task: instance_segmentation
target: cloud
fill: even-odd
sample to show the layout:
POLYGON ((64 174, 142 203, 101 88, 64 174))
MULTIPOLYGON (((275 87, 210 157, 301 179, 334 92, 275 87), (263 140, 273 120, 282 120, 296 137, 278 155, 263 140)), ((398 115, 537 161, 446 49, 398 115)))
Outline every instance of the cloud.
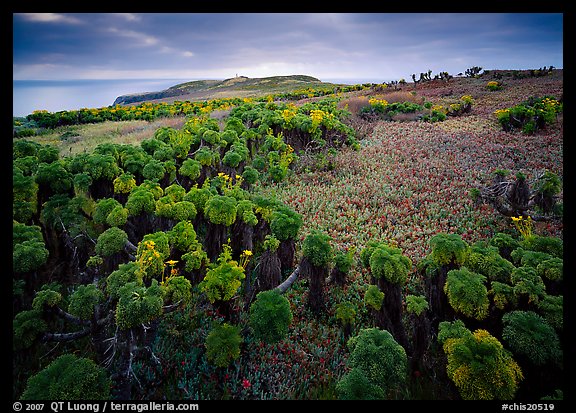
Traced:
POLYGON ((17 15, 22 16, 26 20, 31 22, 48 23, 57 23, 80 24, 84 24, 81 20, 71 16, 67 16, 62 14, 52 13, 17 13, 17 15))
POLYGON ((123 18, 128 21, 141 21, 141 17, 133 13, 109 13, 112 15, 117 16, 123 18))
POLYGON ((151 46, 159 44, 159 39, 153 36, 143 33, 135 31, 130 30, 118 29, 114 27, 109 27, 107 31, 116 35, 136 40, 140 45, 145 46, 151 46))

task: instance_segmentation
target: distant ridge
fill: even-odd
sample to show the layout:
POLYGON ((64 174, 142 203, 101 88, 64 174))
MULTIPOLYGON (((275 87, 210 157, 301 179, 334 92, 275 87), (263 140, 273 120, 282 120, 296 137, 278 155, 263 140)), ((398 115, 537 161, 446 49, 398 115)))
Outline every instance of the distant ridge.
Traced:
POLYGON ((150 101, 161 101, 170 102, 176 100, 198 100, 231 97, 241 97, 260 96, 275 93, 281 93, 309 87, 328 86, 337 86, 337 84, 323 82, 314 77, 305 75, 288 75, 259 78, 249 78, 245 76, 238 76, 222 80, 200 80, 181 83, 160 91, 130 94, 118 96, 112 105, 125 105, 150 101))

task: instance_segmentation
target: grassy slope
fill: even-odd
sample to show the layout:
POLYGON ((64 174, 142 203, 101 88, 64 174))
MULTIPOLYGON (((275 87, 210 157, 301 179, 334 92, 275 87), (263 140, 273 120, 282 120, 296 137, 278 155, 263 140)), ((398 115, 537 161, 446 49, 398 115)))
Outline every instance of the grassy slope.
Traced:
POLYGON ((323 82, 313 77, 302 75, 293 75, 289 76, 277 76, 261 78, 249 78, 241 76, 223 80, 202 80, 182 83, 171 87, 163 91, 121 96, 117 98, 116 102, 125 104, 145 101, 156 102, 172 102, 176 100, 206 100, 219 98, 240 97, 258 97, 278 93, 283 93, 305 88, 333 88, 335 84, 323 82))

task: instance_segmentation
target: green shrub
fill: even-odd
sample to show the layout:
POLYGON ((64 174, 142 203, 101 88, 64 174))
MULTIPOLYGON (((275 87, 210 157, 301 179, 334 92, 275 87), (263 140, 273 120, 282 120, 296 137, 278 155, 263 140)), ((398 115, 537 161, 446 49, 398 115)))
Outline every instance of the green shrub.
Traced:
POLYGON ((543 366, 549 362, 560 363, 562 353, 560 341, 553 327, 548 324, 544 318, 531 311, 513 311, 506 314, 501 318, 504 326, 502 334, 503 339, 514 353, 525 355, 534 365, 543 366))
POLYGON ((206 354, 209 362, 218 367, 226 367, 234 360, 240 356, 240 346, 242 342, 242 338, 240 334, 240 328, 235 326, 224 323, 225 324, 213 328, 208 335, 205 342, 206 350, 206 354))
POLYGON ((462 322, 458 320, 459 324, 455 326, 449 322, 440 322, 438 337, 447 356, 448 363, 447 368, 448 377, 454 382, 462 398, 466 400, 512 400, 518 390, 519 382, 524 378, 520 367, 499 341, 485 330, 478 329, 472 333, 464 327, 462 322))
POLYGON ((331 243, 331 237, 323 233, 314 231, 307 235, 302 244, 302 252, 304 257, 308 258, 313 265, 317 267, 325 267, 329 264, 333 257, 333 249, 331 243))
POLYGON ((125 231, 117 227, 111 227, 105 231, 98 237, 95 248, 95 252, 99 255, 105 257, 112 255, 123 250, 128 240, 128 237, 125 231))
POLYGON ((275 343, 285 338, 288 333, 288 328, 292 320, 292 314, 289 301, 276 290, 258 292, 256 299, 250 306, 250 325, 254 332, 255 337, 260 340, 270 343, 275 343))
POLYGON ((21 397, 22 400, 106 400, 110 398, 111 382, 104 368, 99 366, 91 360, 83 357, 79 357, 73 354, 64 354, 53 361, 43 370, 28 379, 26 388, 21 397))
MULTIPOLYGON (((352 370, 357 369, 362 372, 371 384, 380 388, 384 394, 389 394, 390 391, 400 390, 406 381, 407 369, 407 357, 404 348, 397 343, 388 331, 375 328, 362 329, 356 336, 348 339, 348 346, 350 350, 350 355, 347 362, 347 366, 352 370)), ((344 394, 352 390, 341 388, 348 383, 346 381, 338 383, 344 394)))
POLYGON ((489 303, 487 288, 484 284, 486 277, 468 270, 465 266, 458 270, 452 270, 448 272, 446 283, 444 289, 449 303, 455 311, 469 317, 480 320, 484 319, 488 315, 489 303))

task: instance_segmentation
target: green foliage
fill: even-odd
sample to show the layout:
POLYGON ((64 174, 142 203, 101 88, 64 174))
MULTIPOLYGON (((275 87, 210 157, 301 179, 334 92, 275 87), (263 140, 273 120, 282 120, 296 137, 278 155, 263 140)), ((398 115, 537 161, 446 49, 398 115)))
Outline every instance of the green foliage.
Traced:
POLYGON ((453 327, 450 323, 444 322, 439 324, 439 341, 442 337, 444 351, 448 358, 447 372, 448 376, 455 384, 462 398, 466 400, 512 400, 517 391, 519 384, 523 377, 520 367, 499 341, 485 330, 478 329, 472 333, 462 325, 453 327), (449 328, 450 334, 442 330, 449 328))
POLYGON ((225 154, 222 159, 222 163, 225 165, 230 167, 235 168, 239 165, 242 160, 242 156, 237 152, 233 150, 228 150, 225 154))
POLYGON ((181 221, 174 225, 171 230, 167 232, 169 239, 169 244, 174 248, 180 251, 188 251, 191 246, 195 245, 197 239, 197 235, 194 228, 193 224, 189 221, 181 221))
POLYGON ((364 303, 368 306, 378 312, 382 306, 384 298, 384 292, 380 291, 376 285, 369 285, 365 293, 364 298, 364 303))
POLYGON ((457 234, 450 234, 440 233, 435 235, 429 240, 429 244, 432 250, 431 253, 431 257, 434 262, 439 265, 447 265, 452 263, 459 266, 464 264, 468 253, 468 244, 457 234))
POLYGON ((489 295, 492 296, 494 304, 498 309, 503 310, 507 305, 515 306, 517 303, 517 297, 514 292, 514 288, 510 285, 501 282, 493 281, 491 284, 491 288, 489 291, 489 295))
POLYGON ((443 345, 449 342, 447 340, 461 339, 469 337, 471 333, 466 327, 463 321, 459 319, 455 319, 457 320, 451 322, 447 321, 443 321, 439 323, 438 330, 438 342, 443 345))
POLYGON ((401 389, 406 381, 407 369, 407 357, 404 348, 397 343, 388 331, 375 328, 362 329, 356 336, 348 339, 348 346, 350 350, 350 354, 347 364, 350 369, 359 369, 366 377, 370 383, 381 388, 385 395, 389 393, 387 392, 401 389))
POLYGON ((106 279, 106 294, 114 300, 116 300, 120 298, 119 292, 121 287, 129 283, 134 283, 141 285, 143 280, 137 276, 138 264, 135 262, 129 262, 127 263, 123 263, 119 265, 117 270, 113 271, 106 279))
POLYGON ((158 232, 146 234, 138 245, 136 257, 139 266, 138 271, 138 275, 141 279, 160 278, 164 272, 164 263, 168 258, 170 254, 169 235, 162 231, 158 231, 158 232))
POLYGON ((163 304, 162 291, 156 280, 152 280, 151 286, 147 288, 136 282, 130 282, 121 287, 118 292, 119 298, 115 313, 117 326, 121 329, 128 329, 151 321, 161 316, 163 304))
POLYGON ((407 295, 405 301, 406 299, 406 309, 408 313, 414 314, 418 316, 428 309, 428 303, 425 296, 419 295, 420 296, 413 295, 407 295))
POLYGON ((87 157, 83 172, 89 173, 93 180, 97 180, 101 179, 106 180, 113 181, 116 177, 120 175, 121 171, 116 162, 115 158, 111 155, 105 155, 96 153, 92 153, 87 157))
POLYGON ((258 171, 258 170, 253 167, 249 166, 247 166, 246 168, 245 166, 243 173, 242 172, 242 177, 247 184, 251 185, 255 184, 258 180, 260 175, 258 171))
POLYGON ((288 300, 276 290, 258 292, 256 299, 250 306, 250 325, 254 332, 256 338, 267 343, 275 343, 285 338, 288 333, 288 329, 293 317, 288 300))
POLYGON ((355 250, 352 248, 346 253, 339 251, 335 253, 334 260, 334 266, 340 271, 345 274, 349 272, 354 262, 354 258, 353 260, 355 250))
POLYGON ((127 209, 130 216, 136 216, 142 213, 151 213, 155 211, 155 200, 154 193, 150 191, 143 187, 135 187, 130 194, 126 202, 125 206, 127 209))
POLYGON ((546 288, 544 283, 540 276, 538 276, 536 270, 531 267, 522 266, 514 269, 511 276, 512 283, 514 290, 514 294, 517 296, 527 296, 530 303, 537 303, 540 299, 546 295, 546 288))
POLYGON ((344 302, 336 305, 335 315, 336 319, 340 321, 342 325, 349 325, 353 323, 356 317, 356 309, 354 305, 350 302, 344 302))
POLYGON ((129 172, 125 172, 117 177, 113 182, 114 186, 114 194, 129 194, 132 189, 136 186, 136 180, 134 177, 134 175, 129 172))
POLYGON ((24 273, 36 270, 46 263, 49 256, 49 252, 45 246, 40 227, 35 225, 29 226, 13 221, 13 271, 16 273, 24 273))
POLYGON ((35 180, 34 176, 25 176, 22 170, 16 167, 13 167, 13 182, 12 213, 13 219, 23 223, 29 222, 37 212, 37 205, 38 185, 35 180))
POLYGON ((111 211, 106 218, 106 223, 111 226, 115 226, 119 227, 124 225, 127 221, 128 217, 128 209, 119 205, 115 207, 111 211))
POLYGON ((241 285, 241 281, 245 278, 244 268, 238 265, 238 261, 232 260, 230 245, 225 244, 221 253, 216 263, 211 266, 203 280, 200 284, 200 290, 205 293, 209 301, 213 303, 216 301, 228 301, 234 296, 241 285))
POLYGON ((97 201, 95 207, 94 212, 92 216, 94 223, 102 225, 106 224, 109 215, 115 207, 123 207, 116 199, 112 198, 102 198, 97 201))
POLYGON ((552 281, 559 281, 563 279, 563 260, 559 258, 554 257, 540 262, 536 268, 538 275, 544 278, 548 279, 552 281))
POLYGON ((220 195, 214 195, 205 203, 204 214, 212 224, 219 224, 227 226, 231 226, 236 221, 237 211, 237 201, 232 197, 220 195))
POLYGON ((333 249, 331 243, 331 237, 323 233, 317 231, 313 231, 307 235, 302 244, 302 250, 303 256, 310 260, 313 265, 317 267, 326 267, 332 259, 333 255, 333 249))
POLYGON ((448 272, 444 290, 447 296, 449 303, 455 311, 460 313, 466 316, 480 320, 484 319, 488 315, 489 303, 487 288, 484 284, 486 277, 480 274, 471 271, 464 266, 459 270, 452 270, 448 272))
POLYGON ((560 179, 557 175, 550 171, 546 170, 536 183, 534 188, 536 192, 541 194, 545 196, 552 196, 556 195, 560 192, 562 188, 562 184, 560 179))
POLYGON ((508 234, 502 233, 496 233, 489 241, 489 245, 497 247, 499 250, 500 255, 503 255, 503 252, 507 250, 511 252, 519 246, 519 242, 514 238, 508 234))
POLYGON ((340 400, 380 400, 385 398, 385 392, 381 387, 370 382, 370 381, 362 370, 358 368, 354 368, 344 375, 338 382, 336 386, 336 390, 340 400))
POLYGON ((202 212, 203 214, 207 202, 214 194, 206 185, 201 188, 196 187, 198 186, 193 186, 189 191, 184 197, 183 200, 188 201, 193 203, 198 213, 202 212))
POLYGON ((254 205, 251 201, 247 200, 240 200, 237 205, 237 216, 245 223, 251 226, 255 226, 258 222, 258 219, 254 212, 254 205))
POLYGON ((76 193, 86 193, 88 192, 90 187, 93 183, 93 181, 92 177, 88 174, 84 172, 85 173, 79 173, 73 176, 73 185, 76 193))
POLYGON ((391 283, 401 285, 407 281, 409 271, 412 267, 412 263, 410 259, 402 254, 402 249, 390 246, 382 245, 377 247, 376 247, 370 256, 369 262, 372 275, 377 278, 384 278, 391 283))
POLYGON ((283 241, 290 239, 296 239, 299 231, 303 223, 302 216, 287 206, 278 207, 272 214, 270 226, 272 233, 278 240, 283 241))
POLYGON ((38 169, 35 176, 36 183, 42 187, 46 187, 53 193, 65 193, 73 188, 73 178, 71 174, 64 166, 63 161, 58 161, 47 164, 48 163, 41 163, 38 165, 38 169))
POLYGON ((70 354, 65 354, 57 358, 41 371, 28 379, 26 388, 21 397, 22 400, 106 400, 110 398, 111 382, 104 368, 99 366, 90 359, 70 354))
POLYGON ((203 166, 211 166, 215 164, 219 156, 213 151, 206 147, 202 147, 194 154, 194 159, 198 162, 203 166))
POLYGON ((142 171, 142 174, 144 178, 153 182, 157 182, 163 178, 166 172, 165 164, 161 161, 156 159, 152 159, 145 165, 142 171))
POLYGON ((70 296, 70 300, 68 310, 69 313, 76 316, 81 319, 88 320, 92 318, 94 314, 94 310, 95 306, 105 301, 103 293, 93 284, 89 284, 87 285, 82 285, 78 286, 74 293, 70 296))
POLYGON ((546 253, 558 258, 563 258, 563 243, 562 239, 555 237, 547 236, 531 235, 533 236, 523 239, 520 243, 520 245, 523 249, 538 252, 546 253))
POLYGON ((464 264, 467 268, 474 272, 484 275, 490 280, 494 280, 502 282, 510 282, 510 275, 515 266, 512 263, 501 256, 497 247, 487 246, 480 242, 478 242, 470 248, 464 264))
POLYGON ((200 269, 203 266, 209 264, 209 260, 206 252, 202 248, 202 243, 196 242, 190 246, 189 251, 182 255, 182 259, 185 263, 185 270, 189 272, 200 269))
POLYGON ((200 177, 202 165, 200 162, 194 159, 187 158, 187 159, 183 161, 179 169, 180 174, 189 178, 194 181, 200 177))
POLYGON ((192 297, 191 288, 191 284, 189 280, 182 276, 170 276, 162 285, 164 293, 164 299, 166 303, 171 304, 176 304, 185 305, 189 303, 192 297))
POLYGON ((31 347, 37 338, 47 331, 48 327, 45 321, 41 318, 42 312, 39 310, 32 310, 22 311, 15 316, 13 322, 13 350, 19 350, 31 347))
POLYGON ((43 311, 45 307, 53 307, 59 304, 62 300, 62 296, 60 292, 54 291, 48 288, 44 288, 37 292, 34 299, 32 303, 32 308, 37 311, 43 311))
POLYGON ((537 307, 540 312, 549 324, 554 327, 558 331, 562 331, 563 329, 564 312, 563 309, 563 296, 558 296, 546 295, 537 302, 537 307))
POLYGON ((558 113, 562 112, 564 106, 555 97, 549 96, 532 97, 521 103, 515 106, 495 111, 495 114, 499 123, 505 131, 511 131, 517 129, 521 130, 526 134, 532 134, 537 130, 545 127, 546 125, 554 122, 558 113))
POLYGON ((525 356, 535 365, 542 366, 549 362, 560 363, 561 361, 562 353, 560 341, 553 327, 548 324, 544 318, 532 311, 513 311, 506 314, 501 318, 504 326, 502 334, 503 339, 515 354, 521 354, 525 356))
POLYGON ((226 367, 234 360, 240 356, 240 346, 242 342, 242 338, 240 334, 240 328, 235 326, 224 323, 225 324, 213 328, 208 335, 205 342, 206 348, 206 354, 209 362, 218 367, 226 367))
POLYGON ((128 240, 128 237, 125 231, 117 227, 111 227, 105 231, 98 237, 95 248, 95 252, 99 255, 105 257, 112 255, 123 250, 128 240))

